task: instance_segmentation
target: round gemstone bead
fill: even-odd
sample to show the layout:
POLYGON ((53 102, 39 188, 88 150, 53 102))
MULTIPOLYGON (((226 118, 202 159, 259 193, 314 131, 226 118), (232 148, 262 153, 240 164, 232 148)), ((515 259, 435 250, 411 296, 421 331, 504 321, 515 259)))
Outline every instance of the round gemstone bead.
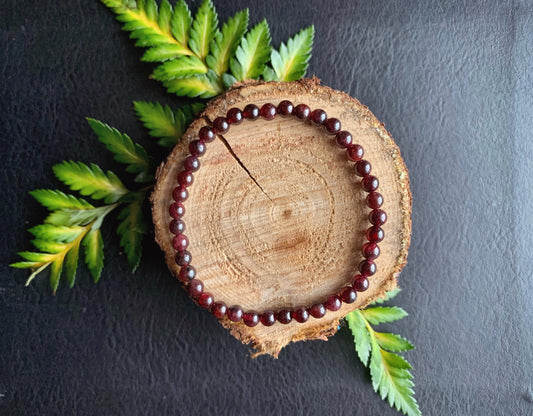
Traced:
POLYGON ((366 236, 369 242, 377 243, 381 242, 384 238, 384 233, 383 229, 378 226, 373 226, 368 229, 366 233, 366 236))
POLYGON ((386 223, 387 219, 387 215, 386 215, 385 211, 384 211, 380 209, 376 209, 372 211, 371 211, 369 215, 369 219, 372 224, 375 225, 380 226, 386 223))
POLYGON ((283 116, 287 116, 291 115, 294 109, 294 106, 292 102, 287 100, 286 100, 279 102, 277 109, 278 114, 282 115, 283 116))
POLYGON ((254 311, 248 311, 243 314, 243 321, 245 325, 251 327, 255 327, 259 322, 259 318, 258 314, 254 311))
POLYGON ((361 160, 364 154, 364 152, 363 147, 357 144, 354 144, 347 148, 346 152, 347 158, 351 161, 356 162, 361 160))
POLYGON ((216 318, 220 319, 224 317, 226 315, 227 311, 227 307, 225 303, 223 302, 214 302, 211 308, 211 312, 216 318))
POLYGON ((297 117, 298 119, 303 120, 305 121, 309 119, 311 112, 310 107, 305 104, 299 104, 294 108, 293 113, 293 115, 297 117))
POLYGON ((321 318, 326 314, 326 310, 325 306, 321 303, 316 303, 309 308, 309 314, 315 318, 321 318))
POLYGON ((236 108, 232 108, 227 112, 226 119, 229 125, 230 124, 237 124, 241 123, 243 119, 243 115, 240 109, 236 108))
POLYGON ((169 227, 169 231, 173 234, 177 234, 182 233, 185 229, 185 224, 183 220, 179 219, 173 219, 170 223, 169 227))
POLYGON ((373 209, 377 209, 381 207, 383 203, 383 197, 380 193, 376 192, 371 192, 367 195, 366 199, 366 203, 368 207, 373 209))
POLYGON ((194 156, 190 155, 184 161, 184 167, 185 171, 195 172, 196 171, 200 168, 200 162, 198 158, 194 156))
POLYGON ((364 257, 370 260, 373 260, 379 257, 380 251, 379 247, 376 243, 368 242, 370 243, 365 243, 362 247, 362 252, 364 257))
POLYGON ((186 250, 182 250, 184 251, 178 251, 175 256, 175 261, 177 265, 181 266, 185 266, 191 263, 192 257, 191 253, 186 250))
POLYGON ((362 275, 366 276, 370 276, 374 275, 377 270, 377 266, 376 265, 373 261, 369 260, 363 260, 359 265, 359 270, 362 275))
POLYGON ((203 282, 198 279, 194 278, 196 279, 191 280, 188 285, 188 292, 191 297, 195 299, 199 297, 202 293, 204 288, 203 282))
POLYGON ((213 304, 214 300, 213 296, 210 293, 206 292, 202 292, 198 298, 198 303, 201 307, 205 309, 209 309, 213 304))
POLYGON ((246 105, 243 111, 243 115, 245 119, 251 120, 255 120, 260 116, 260 112, 259 107, 254 104, 249 104, 247 105, 246 105))
POLYGON ((342 305, 342 303, 340 299, 337 295, 332 295, 326 300, 325 305, 326 309, 330 310, 331 311, 336 311, 340 309, 342 305))
POLYGON ((175 202, 170 205, 169 209, 169 213, 172 218, 177 219, 178 219, 183 216, 185 212, 185 208, 184 205, 178 202, 175 202))
POLYGON ((347 131, 344 130, 339 132, 336 135, 336 141, 337 145, 341 148, 348 148, 352 145, 353 139, 352 134, 347 131))
POLYGON ((337 134, 341 129, 341 122, 336 118, 328 118, 323 124, 325 129, 328 134, 333 135, 337 134))
POLYGON ((177 180, 180 185, 184 187, 187 187, 192 185, 194 181, 194 178, 192 172, 187 170, 182 170, 177 176, 177 180))
POLYGON ((267 120, 271 120, 274 119, 277 113, 276 107, 272 104, 270 103, 266 103, 261 107, 260 112, 261 117, 262 117, 267 120))
POLYGON ((344 303, 349 304, 354 303, 357 298, 357 293, 356 291, 353 287, 349 286, 348 287, 344 287, 339 294, 340 298, 344 303))
POLYGON ((280 323, 285 324, 289 324, 292 320, 291 311, 285 309, 283 310, 278 311, 277 315, 277 319, 280 323))
POLYGON ((173 191, 173 199, 177 202, 184 202, 188 197, 188 192, 186 188, 186 187, 181 186, 177 186, 173 191))
POLYGON ((178 251, 180 251, 185 250, 188 246, 189 242, 187 237, 183 234, 178 234, 174 236, 172 244, 174 249, 178 251))
POLYGON ((375 176, 371 175, 368 175, 364 176, 361 182, 362 189, 367 192, 369 192, 376 191, 379 185, 379 181, 378 180, 375 176))
POLYGON ((226 314, 229 319, 234 322, 238 322, 242 320, 243 315, 243 311, 241 307, 237 305, 235 305, 228 308, 226 314))
POLYGON ((268 327, 273 325, 275 323, 276 319, 275 313, 272 311, 264 311, 259 317, 260 320, 263 325, 268 327))
POLYGON ((292 311, 291 314, 293 319, 300 323, 303 323, 307 321, 309 317, 309 313, 306 308, 302 307, 292 311))
POLYGON ((213 122, 213 127, 216 132, 217 133, 222 134, 226 133, 229 129, 230 126, 225 117, 217 117, 213 122))
POLYGON ((186 266, 181 267, 178 277, 181 282, 186 283, 187 283, 192 280, 196 277, 196 270, 193 266, 189 265, 184 265, 186 266))
POLYGON ((320 109, 316 109, 311 112, 310 117, 309 117, 312 123, 316 125, 322 125, 327 119, 327 114, 324 110, 320 109))
POLYGON ((204 142, 199 140, 194 140, 190 142, 189 147, 189 152, 194 156, 199 157, 205 154, 206 150, 206 146, 204 142))
POLYGON ((367 290, 369 286, 369 282, 367 276, 357 275, 352 279, 352 285, 355 290, 359 292, 362 292, 367 290))
MULTIPOLYGON (((207 143, 214 141, 216 137, 216 134, 212 127, 207 126, 203 126, 199 131, 199 138, 202 142, 207 143)), ((217 129, 218 132, 222 132, 221 131, 217 129)), ((215 121, 215 123, 218 119, 218 117, 215 121)), ((222 119, 225 121, 224 117, 222 119)))
POLYGON ((371 173, 371 165, 368 161, 364 160, 361 160, 355 163, 355 171, 357 175, 363 177, 371 173))

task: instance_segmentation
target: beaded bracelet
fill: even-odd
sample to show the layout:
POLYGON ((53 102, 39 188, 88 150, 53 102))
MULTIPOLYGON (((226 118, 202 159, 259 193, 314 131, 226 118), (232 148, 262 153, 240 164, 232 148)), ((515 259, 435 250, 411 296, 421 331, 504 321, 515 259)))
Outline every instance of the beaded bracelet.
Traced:
POLYGON ((213 315, 219 319, 226 317, 233 322, 243 321, 246 326, 253 327, 260 322, 266 326, 271 326, 277 321, 283 324, 288 324, 293 320, 299 323, 305 323, 311 316, 317 319, 323 317, 327 311, 337 311, 343 303, 351 304, 357 299, 357 293, 367 290, 369 286, 368 277, 374 275, 377 269, 374 261, 380 254, 378 243, 384 239, 384 232, 381 227, 387 220, 386 213, 380 208, 383 203, 383 196, 377 191, 379 180, 371 174, 371 164, 363 158, 364 151, 360 145, 353 143, 353 136, 347 131, 341 130, 341 122, 335 118, 328 118, 326 112, 321 109, 311 110, 309 106, 303 103, 295 106, 289 100, 283 100, 276 106, 270 103, 265 104, 260 107, 249 103, 242 111, 237 108, 231 108, 224 117, 217 117, 210 126, 203 126, 198 133, 199 138, 189 144, 189 154, 184 160, 183 169, 177 176, 178 185, 173 191, 174 202, 170 205, 169 212, 172 219, 169 226, 170 231, 173 235, 172 246, 176 250, 175 261, 180 268, 178 279, 186 285, 190 297, 202 307, 211 311, 213 315), (182 218, 185 212, 184 202, 188 196, 187 188, 193 184, 193 175, 200 167, 200 157, 205 154, 207 144, 215 140, 218 134, 223 134, 229 131, 231 125, 240 123, 244 120, 254 121, 260 117, 266 120, 273 120, 278 114, 282 116, 293 116, 304 122, 309 122, 318 127, 322 126, 327 134, 335 137, 336 142, 339 147, 346 150, 346 156, 349 161, 355 162, 355 173, 362 178, 361 183, 362 189, 367 192, 366 205, 373 210, 368 214, 371 225, 366 232, 367 243, 362 246, 363 261, 359 264, 359 273, 352 278, 350 284, 343 287, 336 293, 310 306, 293 309, 270 310, 259 313, 253 310, 245 311, 238 305, 228 307, 223 301, 215 301, 213 295, 205 291, 202 281, 196 278, 196 269, 191 265, 192 255, 187 249, 189 242, 184 232, 185 224, 182 218))

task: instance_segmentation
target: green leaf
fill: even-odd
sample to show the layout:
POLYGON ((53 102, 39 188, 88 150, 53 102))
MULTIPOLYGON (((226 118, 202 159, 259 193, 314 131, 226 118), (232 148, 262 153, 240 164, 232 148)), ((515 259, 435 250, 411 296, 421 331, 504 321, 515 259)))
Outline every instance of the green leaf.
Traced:
POLYGON ((67 245, 68 244, 62 243, 57 243, 59 242, 37 239, 35 239, 31 241, 34 246, 39 250, 42 252, 50 253, 55 254, 59 253, 66 249, 67 245))
POLYGON ((63 262, 64 258, 63 257, 59 257, 51 263, 50 274, 50 285, 54 294, 56 293, 59 283, 59 282, 63 267, 63 262))
POLYGON ((40 264, 45 263, 50 261, 54 258, 54 254, 43 253, 31 252, 25 251, 23 252, 19 252, 18 255, 27 261, 40 264))
POLYGON ((181 0, 174 6, 174 10, 171 21, 171 32, 175 39, 183 45, 187 45, 189 38, 189 29, 192 23, 192 17, 189 9, 187 5, 184 0, 181 0))
POLYGON ((95 207, 83 199, 70 195, 69 195, 57 190, 40 189, 29 192, 39 203, 50 210, 65 209, 90 209, 95 207))
POLYGON ((365 319, 369 321, 372 325, 376 325, 381 323, 392 322, 403 318, 408 315, 406 311, 399 307, 373 307, 361 311, 365 319))
POLYGON ((67 253, 65 257, 64 264, 64 270, 66 278, 70 288, 74 287, 76 273, 78 264, 80 240, 76 240, 71 249, 67 253))
POLYGON ((271 42, 270 31, 266 20, 263 20, 252 29, 241 41, 239 46, 230 62, 231 72, 236 79, 242 81, 246 79, 257 79, 262 75, 265 69, 266 65, 270 58, 271 49, 270 42, 271 42))
POLYGON ((159 66, 153 73, 153 78, 159 81, 164 81, 176 78, 181 78, 199 74, 205 74, 209 70, 201 60, 194 56, 184 56, 179 58, 168 61, 159 66))
POLYGON ((345 318, 352 333, 354 338, 355 346, 358 356, 362 363, 367 366, 370 355, 371 347, 371 339, 370 334, 367 329, 363 318, 361 315, 359 310, 356 310, 349 313, 345 318))
POLYGON ((374 334, 377 341, 379 345, 382 349, 394 352, 406 351, 415 348, 408 340, 398 335, 390 333, 375 332, 374 334))
POLYGON ((239 12, 225 23, 224 24, 221 31, 217 32, 210 46, 211 54, 207 56, 206 61, 207 65, 219 76, 227 72, 229 68, 229 62, 235 51, 240 41, 247 29, 249 15, 248 8, 239 12))
POLYGON ((28 230, 31 233, 38 239, 43 240, 49 240, 54 242, 65 243, 69 243, 75 240, 84 230, 84 228, 80 226, 57 226, 50 224, 42 224, 33 227, 28 230))
POLYGON ((209 47, 216 33, 217 33, 218 19, 217 13, 211 0, 204 0, 198 10, 192 23, 189 33, 189 43, 190 49, 201 59, 204 61, 209 52, 209 47))
POLYGON ((15 268, 23 269, 24 268, 34 268, 39 266, 39 263, 35 262, 27 261, 21 261, 23 262, 18 262, 10 264, 9 266, 15 268))
POLYGON ((378 298, 368 306, 378 305, 376 304, 382 304, 394 298, 397 294, 401 292, 401 287, 397 287, 387 292, 386 293, 384 298, 378 298))
POLYGON ((83 196, 90 196, 94 199, 103 199, 107 203, 113 203, 117 201, 128 192, 118 177, 111 171, 104 173, 100 167, 94 164, 87 165, 81 162, 68 161, 64 161, 53 166, 53 170, 57 178, 69 186, 71 190, 79 191, 83 196))
POLYGON ((143 193, 138 193, 138 199, 132 203, 127 205, 119 214, 118 219, 121 221, 117 229, 118 234, 121 235, 120 244, 124 249, 129 264, 134 273, 140 262, 142 249, 142 239, 147 230, 147 226, 143 217, 142 206, 146 195, 143 193))
POLYGON ((180 96, 196 97, 203 98, 210 98, 220 94, 223 92, 223 88, 218 79, 212 70, 209 70, 207 74, 203 74, 185 78, 175 79, 163 82, 163 84, 170 93, 175 93, 180 96))
POLYGON ((170 33, 171 29, 172 7, 168 1, 169 0, 162 0, 159 9, 159 14, 157 17, 157 23, 161 30, 165 33, 170 33))
POLYGON ((85 237, 82 241, 82 246, 83 244, 85 262, 94 282, 97 283, 101 276, 102 270, 103 269, 104 253, 103 249, 104 247, 103 241, 100 229, 92 229, 85 237))
POLYGON ((302 78, 306 73, 312 49, 314 36, 314 25, 303 29, 293 37, 289 39, 286 45, 282 43, 279 51, 273 50, 271 54, 271 61, 272 67, 276 75, 276 80, 283 81, 292 81, 302 78))

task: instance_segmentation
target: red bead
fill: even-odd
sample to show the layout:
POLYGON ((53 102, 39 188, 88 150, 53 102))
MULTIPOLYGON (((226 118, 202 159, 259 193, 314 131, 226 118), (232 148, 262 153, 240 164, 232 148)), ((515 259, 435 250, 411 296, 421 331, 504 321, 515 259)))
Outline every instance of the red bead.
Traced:
POLYGON ((357 298, 357 293, 356 291, 353 287, 349 286, 343 288, 340 293, 340 298, 344 303, 349 304, 354 303, 357 298))
POLYGON ((192 255, 187 250, 176 252, 175 259, 176 264, 183 267, 184 266, 189 265, 192 259, 192 255))
POLYGON ((355 275, 352 281, 352 285, 355 290, 359 292, 362 292, 367 290, 369 286, 369 282, 367 277, 360 275, 355 275))
POLYGON ((219 319, 223 318, 226 314, 227 310, 227 305, 223 302, 214 302, 211 308, 211 312, 215 317, 219 319))
POLYGON ((318 319, 323 317, 326 313, 326 309, 324 305, 321 303, 316 303, 309 308, 309 312, 311 316, 318 319))
POLYGON ((309 119, 311 112, 310 107, 305 104, 299 104, 294 108, 293 113, 293 115, 297 117, 298 119, 303 120, 305 121, 309 119))
POLYGON ((237 305, 228 308, 226 314, 229 319, 234 322, 238 322, 242 320, 243 315, 243 311, 241 307, 237 305))
POLYGON ((355 163, 355 171, 358 176, 362 176, 363 177, 371 173, 371 165, 368 161, 364 160, 361 160, 355 163))
POLYGON ((366 203, 368 207, 373 209, 377 209, 381 207, 383 203, 383 197, 380 193, 376 192, 371 192, 367 195, 366 199, 366 203))
POLYGON ((232 108, 227 112, 226 117, 228 124, 239 124, 241 123, 243 119, 243 115, 240 109, 236 108, 232 108))
POLYGON ((296 320, 296 321, 300 323, 304 323, 308 320, 309 316, 309 313, 306 308, 301 307, 292 311, 291 314, 292 318, 296 320))
MULTIPOLYGON (((205 126, 199 129, 199 138, 202 142, 207 143, 214 141, 216 137, 216 134, 212 127, 207 126, 205 126)), ((217 118, 215 121, 218 120, 217 118)))
POLYGON ((202 292, 198 298, 198 303, 201 307, 205 309, 209 309, 213 304, 214 300, 213 296, 210 293, 206 292, 202 292))
POLYGON ((173 199, 177 202, 184 202, 188 197, 188 192, 186 188, 181 186, 177 186, 173 191, 173 199))
POLYGON ((267 103, 262 106, 260 110, 260 114, 263 118, 267 120, 270 120, 274 119, 277 113, 276 107, 271 103, 267 103))
POLYGON ((260 112, 259 107, 254 104, 249 104, 244 108, 243 113, 244 118, 251 120, 255 120, 260 116, 260 112))
POLYGON ((381 242, 384 238, 384 233, 383 229, 378 226, 373 226, 368 229, 366 233, 366 236, 369 242, 377 243, 381 242))
POLYGON ((386 223, 387 219, 387 215, 386 215, 385 211, 384 211, 380 209, 377 209, 370 212, 369 217, 370 222, 374 225, 380 226, 386 223))
POLYGON ((368 242, 370 243, 365 243, 362 247, 362 252, 364 257, 370 260, 373 260, 379 257, 380 251, 379 246, 375 243, 374 243, 368 242))
POLYGON ((275 313, 272 311, 264 311, 259 317, 260 320, 263 325, 268 327, 273 325, 275 323, 276 319, 275 313))
POLYGON ((339 147, 344 148, 348 148, 352 145, 353 139, 352 134, 347 131, 341 131, 336 134, 336 142, 339 147))
POLYGON ((334 135, 338 133, 341 129, 341 123, 338 119, 334 118, 328 118, 323 124, 327 133, 331 135, 334 135))
POLYGON ((189 296, 193 298, 194 299, 198 298, 202 293, 204 288, 203 282, 195 278, 195 279, 191 280, 188 285, 188 290, 189 296))
POLYGON ((195 156, 189 155, 184 161, 184 170, 187 171, 193 172, 197 171, 200 167, 200 163, 199 159, 195 156))
POLYGON ((361 160, 364 154, 364 150, 363 150, 362 146, 361 146, 357 144, 354 144, 349 147, 348 147, 346 151, 347 157, 350 161, 356 162, 361 160))
POLYGON ((172 234, 177 234, 182 233, 185 229, 185 223, 180 219, 174 219, 170 222, 169 229, 172 234))
POLYGON ((174 249, 178 251, 180 251, 185 250, 188 246, 189 242, 187 237, 183 234, 178 234, 174 236, 172 244, 174 249))
POLYGON ((172 218, 177 219, 184 215, 185 211, 185 207, 181 203, 177 202, 172 203, 169 208, 169 213, 172 218))
POLYGON ((327 115, 325 111, 321 109, 316 109, 311 112, 310 117, 309 117, 312 123, 316 125, 322 125, 327 119, 327 115))
POLYGON ((342 305, 342 303, 340 299, 337 295, 332 295, 326 300, 325 305, 326 308, 331 311, 336 311, 340 309, 342 305))
POLYGON ((291 115, 294 109, 294 106, 292 102, 287 100, 283 100, 285 101, 282 101, 278 104, 277 109, 278 114, 282 115, 283 116, 287 116, 291 115))
POLYGON ((361 186, 364 191, 369 192, 376 191, 379 185, 379 181, 378 180, 375 176, 371 175, 368 175, 364 176, 361 182, 361 186))
POLYGON ((366 276, 370 276, 374 275, 377 270, 377 266, 376 265, 373 261, 369 260, 363 260, 359 265, 359 270, 362 275, 366 276))
POLYGON ((259 322, 259 318, 258 314, 254 311, 248 311, 243 314, 243 321, 246 326, 251 327, 255 327, 259 322))
POLYGON ((225 117, 217 117, 213 122, 213 127, 216 132, 217 133, 221 134, 226 133, 229 129, 230 126, 225 117))
POLYGON ((187 283, 192 280, 196 277, 196 270, 193 266, 189 265, 188 265, 181 267, 178 277, 181 282, 186 283, 187 283))
POLYGON ((177 176, 177 180, 180 185, 184 187, 192 186, 194 179, 192 172, 187 170, 182 170, 177 176))
POLYGON ((289 310, 285 310, 285 309, 277 312, 277 319, 280 323, 285 324, 289 324, 292 320, 291 312, 289 310))
POLYGON ((194 156, 199 157, 205 154, 206 150, 206 146, 204 142, 199 140, 193 140, 189 145, 189 152, 194 156))

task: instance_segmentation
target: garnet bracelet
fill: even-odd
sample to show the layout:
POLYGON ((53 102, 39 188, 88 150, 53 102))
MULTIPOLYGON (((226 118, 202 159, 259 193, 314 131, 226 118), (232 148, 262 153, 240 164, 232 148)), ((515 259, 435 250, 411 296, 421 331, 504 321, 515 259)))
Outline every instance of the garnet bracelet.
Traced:
POLYGON ((353 136, 347 131, 341 130, 341 122, 335 118, 328 118, 326 112, 321 109, 311 110, 309 106, 303 103, 295 106, 289 101, 285 100, 276 105, 268 103, 260 107, 249 103, 242 111, 237 108, 231 108, 224 117, 219 117, 214 120, 211 127, 207 126, 200 128, 197 140, 193 140, 189 145, 189 154, 183 162, 183 169, 177 176, 178 185, 173 191, 174 202, 170 205, 169 212, 172 219, 169 226, 170 231, 173 235, 172 246, 176 250, 175 263, 181 267, 177 278, 187 286, 188 294, 202 307, 211 311, 214 316, 220 319, 226 317, 233 322, 243 321, 246 326, 253 327, 260 322, 266 326, 271 326, 277 321, 283 324, 288 324, 293 320, 300 323, 306 322, 310 316, 318 319, 323 317, 327 311, 337 311, 342 306, 342 302, 349 304, 356 300, 358 292, 367 290, 369 285, 368 277, 374 275, 377 269, 374 261, 380 254, 378 243, 384 239, 384 232, 381 227, 387 220, 386 213, 380 208, 383 203, 383 196, 377 191, 379 180, 371 174, 371 163, 362 159, 364 151, 361 146, 353 143, 353 136), (359 264, 359 273, 352 278, 350 284, 343 287, 336 293, 310 306, 293 309, 288 308, 275 311, 268 310, 260 313, 252 310, 245 311, 238 305, 229 307, 223 302, 215 300, 212 294, 205 291, 202 281, 196 278, 196 269, 191 265, 192 255, 187 249, 189 242, 185 234, 185 224, 182 218, 185 212, 184 203, 188 196, 187 188, 193 184, 193 175, 200 167, 200 157, 205 154, 207 144, 215 140, 218 134, 223 134, 229 131, 231 125, 240 123, 244 120, 254 121, 260 117, 266 120, 273 120, 277 115, 286 116, 293 116, 304 122, 309 122, 318 127, 322 126, 327 134, 335 137, 336 142, 339 147, 346 150, 346 156, 349 161, 355 162, 355 174, 361 177, 361 188, 368 193, 365 204, 372 209, 369 215, 369 220, 372 225, 366 232, 367 243, 362 246, 363 261, 359 264))

